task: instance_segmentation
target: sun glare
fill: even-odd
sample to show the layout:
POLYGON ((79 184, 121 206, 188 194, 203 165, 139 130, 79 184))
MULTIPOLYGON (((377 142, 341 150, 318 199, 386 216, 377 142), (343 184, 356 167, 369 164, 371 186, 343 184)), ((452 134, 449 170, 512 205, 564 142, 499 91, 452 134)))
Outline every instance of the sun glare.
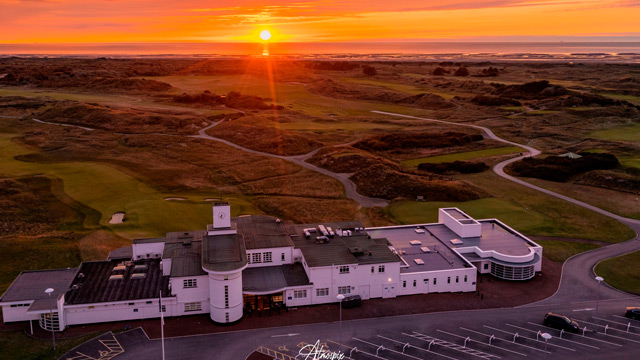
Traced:
POLYGON ((260 33, 260 37, 263 41, 267 41, 271 39, 272 36, 270 31, 268 30, 262 30, 260 33))

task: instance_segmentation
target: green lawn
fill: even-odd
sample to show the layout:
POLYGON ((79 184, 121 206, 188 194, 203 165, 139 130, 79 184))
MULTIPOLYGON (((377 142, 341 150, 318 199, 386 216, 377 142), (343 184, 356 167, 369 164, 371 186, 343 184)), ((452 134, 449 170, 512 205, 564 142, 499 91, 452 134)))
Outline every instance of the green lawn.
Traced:
POLYGON ((543 247, 543 256, 555 262, 563 262, 573 255, 600 247, 599 245, 587 243, 574 242, 541 240, 537 240, 536 242, 543 247))
POLYGON ((596 274, 603 277, 606 283, 616 288, 633 294, 640 295, 640 269, 637 264, 640 264, 640 252, 635 252, 626 255, 610 259, 603 261, 596 266, 595 269, 596 274))
MULTIPOLYGON (((26 360, 34 360, 57 359, 75 347, 97 336, 101 335, 102 332, 94 333, 71 339, 56 339, 56 351, 53 351, 51 339, 38 339, 30 337, 22 331, 6 332, 0 333, 0 360, 13 360, 17 359, 26 360)), ((34 326, 39 326, 35 323, 34 326)))
POLYGON ((599 95, 601 95, 614 99, 619 100, 623 100, 635 103, 640 103, 640 97, 631 95, 618 94, 614 93, 602 93, 599 95))
POLYGON ((449 162, 481 158, 517 153, 524 151, 521 147, 510 146, 508 147, 502 147, 466 152, 435 156, 429 157, 425 157, 403 161, 402 164, 407 167, 416 167, 421 163, 436 163, 449 162))
POLYGON ((601 130, 596 131, 591 133, 590 136, 596 138, 607 140, 618 141, 640 141, 640 123, 633 123, 633 124, 617 126, 612 128, 601 130))
MULTIPOLYGON (((133 177, 107 164, 87 162, 77 162, 44 164, 16 161, 13 156, 29 153, 29 150, 18 145, 10 140, 13 134, 0 134, 0 170, 3 176, 14 177, 35 174, 41 174, 62 180, 64 192, 74 200, 100 212, 100 225, 109 228, 124 238, 146 237, 163 235, 167 232, 188 229, 201 229, 211 222, 210 203, 204 201, 204 197, 217 197, 219 194, 186 194, 162 193, 152 188, 133 177), (108 224, 112 214, 120 211, 126 212, 124 224, 108 224), (165 197, 184 197, 188 201, 165 201, 165 197)), ((234 215, 240 211, 253 210, 247 199, 237 198, 229 199, 233 205, 234 215)), ((97 224, 89 224, 84 225, 90 227, 97 224)))

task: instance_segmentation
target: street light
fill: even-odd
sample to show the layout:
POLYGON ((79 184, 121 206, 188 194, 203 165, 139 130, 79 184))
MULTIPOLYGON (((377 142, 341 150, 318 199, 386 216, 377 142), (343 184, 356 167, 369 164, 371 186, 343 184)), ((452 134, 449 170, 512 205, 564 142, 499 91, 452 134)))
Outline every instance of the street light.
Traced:
POLYGON ((49 318, 52 335, 53 349, 55 352, 56 348, 55 339, 55 335, 53 327, 53 308, 51 304, 51 295, 54 290, 53 288, 47 288, 44 292, 48 294, 49 298, 50 318, 49 318))
MULTIPOLYGON (((594 280, 598 281, 597 295, 596 310, 595 315, 596 313, 596 324, 598 323, 598 319, 599 301, 600 283, 604 280, 602 277, 598 276, 594 278, 596 279, 594 280)), ((596 326, 596 330, 597 332, 597 328, 596 326)))
POLYGON ((338 296, 337 294, 337 298, 340 302, 339 307, 340 305, 339 320, 340 333, 339 338, 340 336, 340 342, 342 342, 342 301, 343 301, 345 297, 343 294, 339 294, 338 296))

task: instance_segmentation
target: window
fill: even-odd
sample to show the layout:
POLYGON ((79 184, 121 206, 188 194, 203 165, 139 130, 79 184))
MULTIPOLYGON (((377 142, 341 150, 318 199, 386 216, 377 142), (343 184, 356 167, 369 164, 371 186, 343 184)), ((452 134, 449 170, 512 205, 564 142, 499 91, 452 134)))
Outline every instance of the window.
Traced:
POLYGON ((417 281, 415 280, 413 280, 413 287, 416 287, 417 283, 417 281))
POLYGON ((350 286, 342 286, 338 287, 338 294, 344 294, 342 295, 350 294, 351 288, 350 286))
POLYGON ((306 298, 307 296, 307 290, 295 290, 294 293, 294 298, 297 299, 302 298, 306 298))
POLYGON ((252 263, 251 258, 251 254, 247 252, 247 263, 250 264, 252 263))
POLYGON ((266 263, 271 263, 272 261, 272 252, 266 252, 264 253, 263 254, 263 262, 266 263))
POLYGON ((373 265, 371 268, 371 273, 373 274, 375 272, 375 268, 373 265))
POLYGON ((225 285, 224 289, 225 303, 225 308, 229 308, 229 289, 228 285, 225 285))
POLYGON ((456 276, 456 283, 459 283, 459 276, 456 276))
POLYGON ((166 312, 166 305, 162 305, 161 308, 161 312, 166 312))
POLYGON ((485 263, 484 266, 484 270, 488 270, 489 266, 489 264, 485 263))
POLYGON ((229 313, 225 313, 225 322, 227 322, 228 324, 229 320, 229 313))
POLYGON ((31 305, 28 303, 24 303, 22 304, 13 304, 9 307, 27 307, 31 305))
POLYGON ((384 265, 380 265, 378 268, 378 272, 380 273, 384 273, 385 271, 385 267, 384 265))
POLYGON ((403 281, 403 288, 406 288, 406 281, 407 280, 403 281))
POLYGON ((424 284, 428 284, 429 283, 429 279, 425 279, 423 280, 424 284))
POLYGON ((199 302, 190 302, 184 304, 184 311, 187 312, 196 311, 200 311, 202 310, 201 303, 199 302))
POLYGON ((134 311, 132 312, 137 313, 138 311, 138 309, 136 308, 132 310, 134 311))
POLYGON ((319 288, 321 289, 316 289, 316 296, 320 297, 324 296, 328 296, 329 294, 329 288, 319 288))
POLYGON ((340 266, 339 271, 340 274, 345 274, 349 273, 349 271, 350 269, 348 265, 346 266, 340 266))
POLYGON ((281 261, 283 261, 284 263, 285 259, 285 253, 281 253, 281 261))
POLYGON ((150 301, 146 301, 146 304, 151 304, 154 302, 150 301))
POLYGON ((253 253, 252 256, 252 263, 261 263, 261 253, 253 253))
POLYGON ((447 283, 450 284, 451 281, 451 277, 448 277, 447 279, 447 283))
POLYGON ((433 285, 437 285, 437 278, 434 278, 433 281, 433 285))
POLYGON ((466 283, 468 279, 466 274, 464 277, 464 282, 466 283))
POLYGON ((196 288, 197 286, 197 279, 187 279, 183 280, 183 288, 196 288))

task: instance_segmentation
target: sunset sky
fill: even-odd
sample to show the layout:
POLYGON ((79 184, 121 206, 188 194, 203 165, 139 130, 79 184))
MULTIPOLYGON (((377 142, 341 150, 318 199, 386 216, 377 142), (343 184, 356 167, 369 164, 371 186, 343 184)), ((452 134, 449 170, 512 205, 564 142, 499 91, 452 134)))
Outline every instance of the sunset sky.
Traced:
POLYGON ((216 42, 257 41, 260 31, 266 28, 271 30, 274 41, 309 42, 352 41, 442 40, 465 41, 483 40, 488 41, 601 40, 640 41, 640 0, 482 0, 478 1, 464 0, 333 0, 299 1, 277 0, 268 2, 255 0, 108 0, 0 0, 0 43, 175 42, 216 42))

